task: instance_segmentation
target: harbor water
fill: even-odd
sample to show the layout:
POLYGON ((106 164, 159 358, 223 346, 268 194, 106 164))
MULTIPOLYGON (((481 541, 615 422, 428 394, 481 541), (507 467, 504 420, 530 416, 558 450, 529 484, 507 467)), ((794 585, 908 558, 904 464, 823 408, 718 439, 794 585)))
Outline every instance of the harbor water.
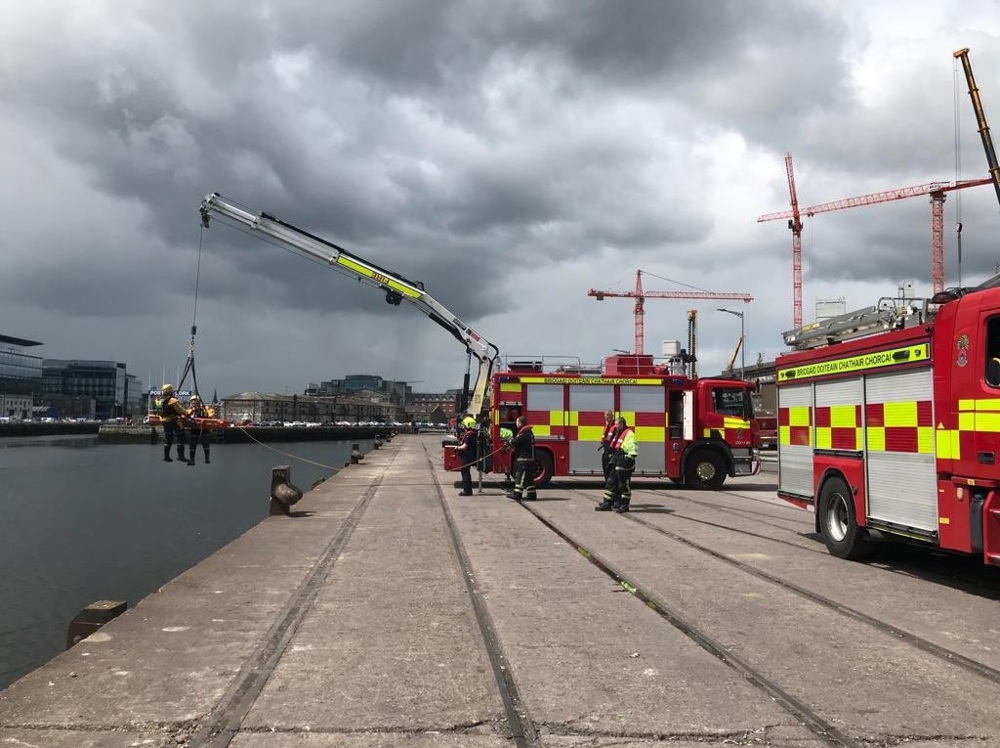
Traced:
MULTIPOLYGON (((68 437, 0 438, 0 689, 65 650, 68 624, 82 608, 99 599, 127 601, 129 607, 260 522, 268 515, 271 468, 289 464, 293 484, 306 491, 350 462, 351 442, 286 442, 278 444, 212 444, 211 464, 206 465, 199 446, 196 465, 164 462, 162 445, 106 445, 89 435, 68 437)), ((361 441, 361 450, 367 452, 373 444, 361 441)))

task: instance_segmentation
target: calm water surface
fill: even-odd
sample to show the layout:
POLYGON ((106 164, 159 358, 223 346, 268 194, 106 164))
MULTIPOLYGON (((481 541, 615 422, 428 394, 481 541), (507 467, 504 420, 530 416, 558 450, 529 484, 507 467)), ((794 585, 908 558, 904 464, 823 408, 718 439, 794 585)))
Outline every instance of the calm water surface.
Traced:
MULTIPOLYGON (((0 690, 64 650, 68 625, 80 610, 98 599, 127 600, 129 607, 261 521, 268 513, 271 467, 290 464, 293 483, 305 492, 349 461, 350 442, 283 443, 271 445, 281 453, 256 444, 213 444, 211 465, 203 464, 200 447, 197 466, 163 462, 161 445, 98 445, 95 436, 71 437, 0 438, 0 690)), ((362 451, 368 451, 372 444, 362 442, 362 451)))

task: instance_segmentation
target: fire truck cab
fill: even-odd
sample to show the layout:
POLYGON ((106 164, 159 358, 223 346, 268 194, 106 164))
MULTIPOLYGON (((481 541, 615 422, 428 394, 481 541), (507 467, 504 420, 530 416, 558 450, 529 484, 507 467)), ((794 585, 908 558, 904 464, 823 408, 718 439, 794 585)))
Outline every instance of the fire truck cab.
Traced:
MULTIPOLYGON (((718 489, 729 476, 754 475, 760 468, 753 449, 756 436, 751 401, 752 384, 734 379, 694 379, 670 372, 667 366, 655 366, 651 355, 618 355, 607 358, 603 366, 590 369, 542 358, 511 363, 493 375, 488 444, 493 445, 486 471, 511 473, 510 452, 502 450, 501 428, 514 430, 517 417, 523 415, 535 433, 536 482, 542 486, 555 476, 603 476, 599 448, 604 426, 604 414, 608 409, 621 416, 634 428, 640 446, 634 477, 664 478, 697 488, 718 489)), ((452 445, 445 444, 445 468, 454 469, 459 463, 452 445)))
POLYGON ((780 356, 776 362, 779 423, 779 496, 799 506, 815 508, 817 529, 831 554, 847 559, 862 559, 880 539, 903 539, 939 548, 981 556, 986 563, 1000 565, 1000 291, 1000 276, 976 288, 945 291, 928 301, 883 299, 878 305, 785 333, 786 343, 799 350, 780 356))

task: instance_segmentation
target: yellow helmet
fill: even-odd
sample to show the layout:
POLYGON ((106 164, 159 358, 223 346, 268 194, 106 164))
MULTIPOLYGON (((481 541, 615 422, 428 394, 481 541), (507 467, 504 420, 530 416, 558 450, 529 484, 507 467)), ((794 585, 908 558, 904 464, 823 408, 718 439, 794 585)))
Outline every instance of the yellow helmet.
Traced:
POLYGON ((172 384, 164 384, 161 389, 164 395, 171 394, 174 392, 174 388, 172 384))
POLYGON ((192 402, 199 401, 201 400, 200 396, 196 394, 195 394, 190 397, 192 402))

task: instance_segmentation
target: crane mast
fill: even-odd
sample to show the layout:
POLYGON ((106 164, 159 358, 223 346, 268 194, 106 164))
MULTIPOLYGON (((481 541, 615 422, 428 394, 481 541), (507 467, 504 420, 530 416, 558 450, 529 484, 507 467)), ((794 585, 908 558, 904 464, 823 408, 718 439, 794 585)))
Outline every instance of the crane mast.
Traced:
POLYGON ((802 225, 794 177, 792 157, 791 153, 786 153, 784 157, 790 198, 791 209, 788 223, 788 227, 792 232, 792 260, 793 282, 793 327, 801 326, 802 320, 802 225))
POLYGON ((478 375, 466 410, 477 414, 483 411, 486 391, 493 367, 499 358, 499 349, 456 316, 425 291, 423 284, 384 269, 359 257, 336 245, 265 213, 256 214, 224 198, 218 193, 210 193, 203 199, 200 210, 203 226, 208 227, 212 213, 229 223, 266 238, 276 244, 327 264, 331 268, 384 292, 387 303, 398 307, 404 299, 412 304, 433 321, 453 335, 479 363, 478 375))

